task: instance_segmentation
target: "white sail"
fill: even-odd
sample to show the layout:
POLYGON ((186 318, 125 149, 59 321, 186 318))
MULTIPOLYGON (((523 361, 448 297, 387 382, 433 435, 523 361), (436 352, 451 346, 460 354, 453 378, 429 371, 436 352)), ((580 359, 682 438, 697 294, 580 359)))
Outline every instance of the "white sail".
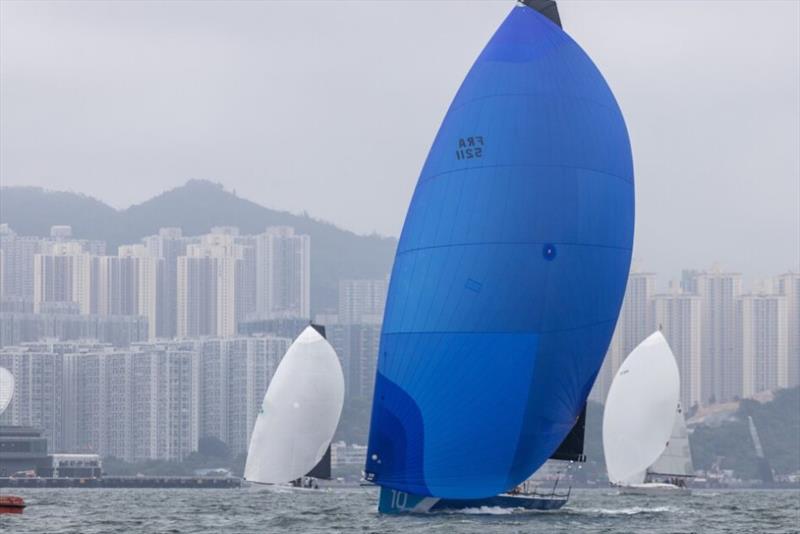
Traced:
POLYGON ((622 364, 613 381, 607 397, 603 419, 603 445, 609 479, 612 483, 620 485, 640 484, 644 482, 647 470, 665 450, 675 421, 675 409, 679 400, 679 371, 674 357, 666 340, 660 332, 655 332, 635 348, 622 364))
POLYGON ((305 475, 321 460, 334 435, 342 411, 344 396, 344 379, 339 360, 333 348, 313 327, 309 326, 298 336, 281 361, 268 388, 251 437, 245 469, 245 479, 252 482, 276 484, 289 482, 305 475))
POLYGON ((694 472, 688 433, 683 412, 680 403, 678 403, 677 410, 673 427, 668 443, 663 453, 659 457, 648 469, 648 473, 655 475, 674 476, 692 476, 694 472))
POLYGON ((0 367, 0 415, 4 412, 10 403, 13 396, 15 384, 14 378, 10 371, 4 368, 0 367))

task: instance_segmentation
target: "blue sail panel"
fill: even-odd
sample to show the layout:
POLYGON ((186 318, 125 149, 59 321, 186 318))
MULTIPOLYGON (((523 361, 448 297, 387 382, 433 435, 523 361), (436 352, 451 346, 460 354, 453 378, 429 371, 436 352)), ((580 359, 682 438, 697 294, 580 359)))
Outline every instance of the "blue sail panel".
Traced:
POLYGON ((474 64, 449 109, 422 170, 401 235, 391 278, 382 332, 366 470, 376 483, 402 492, 453 499, 481 498, 502 493, 527 478, 554 452, 578 418, 606 352, 620 308, 630 264, 634 217, 633 161, 624 120, 611 91, 587 55, 560 28, 534 10, 523 6, 514 8, 474 64))

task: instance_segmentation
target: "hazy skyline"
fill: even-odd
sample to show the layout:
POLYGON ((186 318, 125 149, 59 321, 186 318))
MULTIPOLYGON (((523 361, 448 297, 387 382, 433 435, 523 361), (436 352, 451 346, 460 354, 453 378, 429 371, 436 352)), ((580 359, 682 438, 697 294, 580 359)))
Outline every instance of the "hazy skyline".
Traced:
MULTIPOLYGON (((121 209, 196 178, 218 181, 241 196, 276 209, 307 213, 356 232, 398 235, 420 169, 444 113, 468 68, 515 2, 364 2, 133 3, 3 2, 0 6, 0 180, 3 185, 30 185, 86 193, 121 209)), ((636 256, 642 268, 674 276, 684 267, 705 267, 714 261, 757 278, 800 267, 800 3, 791 2, 705 2, 614 2, 560 1, 559 6, 565 30, 592 56, 617 96, 632 138, 637 182, 636 256)))

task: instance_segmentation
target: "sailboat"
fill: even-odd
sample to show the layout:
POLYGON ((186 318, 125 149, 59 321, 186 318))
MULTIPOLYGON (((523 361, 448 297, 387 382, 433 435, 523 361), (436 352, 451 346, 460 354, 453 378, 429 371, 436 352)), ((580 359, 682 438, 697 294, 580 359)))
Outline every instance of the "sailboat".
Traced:
POLYGON ((607 397, 603 420, 603 443, 609 480, 623 494, 661 494, 690 493, 686 482, 694 476, 688 434, 682 408, 679 401, 680 381, 676 360, 664 336, 658 330, 635 348, 622 364, 613 381, 607 397))
POLYGON ((391 513, 492 506, 554 510, 564 504, 568 495, 530 493, 520 486, 551 457, 574 461, 583 458, 582 415, 616 323, 630 265, 634 215, 633 167, 629 140, 623 117, 609 87, 586 53, 563 31, 555 2, 548 0, 526 0, 516 5, 480 54, 450 106, 419 177, 404 224, 393 267, 381 335, 364 478, 380 487, 379 511, 391 513))
POLYGON ((310 324, 294 341, 282 359, 269 385, 250 440, 244 474, 245 481, 251 485, 290 484, 295 487, 316 488, 321 479, 330 478, 330 446, 342 412, 344 397, 344 378, 339 360, 333 348, 324 337, 324 328, 310 324))

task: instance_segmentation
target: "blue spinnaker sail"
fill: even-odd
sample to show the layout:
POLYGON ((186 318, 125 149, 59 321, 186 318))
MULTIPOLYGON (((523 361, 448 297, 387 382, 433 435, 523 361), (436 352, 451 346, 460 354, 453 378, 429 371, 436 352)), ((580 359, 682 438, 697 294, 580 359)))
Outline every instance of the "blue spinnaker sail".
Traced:
POLYGON ((450 107, 421 172, 400 239, 392 274, 380 345, 366 472, 377 484, 409 493, 447 498, 480 498, 502 493, 529 477, 556 449, 578 418, 600 367, 616 323, 630 265, 634 218, 634 190, 632 160, 626 127, 615 98, 592 61, 561 28, 530 7, 515 7, 476 61, 450 107))

